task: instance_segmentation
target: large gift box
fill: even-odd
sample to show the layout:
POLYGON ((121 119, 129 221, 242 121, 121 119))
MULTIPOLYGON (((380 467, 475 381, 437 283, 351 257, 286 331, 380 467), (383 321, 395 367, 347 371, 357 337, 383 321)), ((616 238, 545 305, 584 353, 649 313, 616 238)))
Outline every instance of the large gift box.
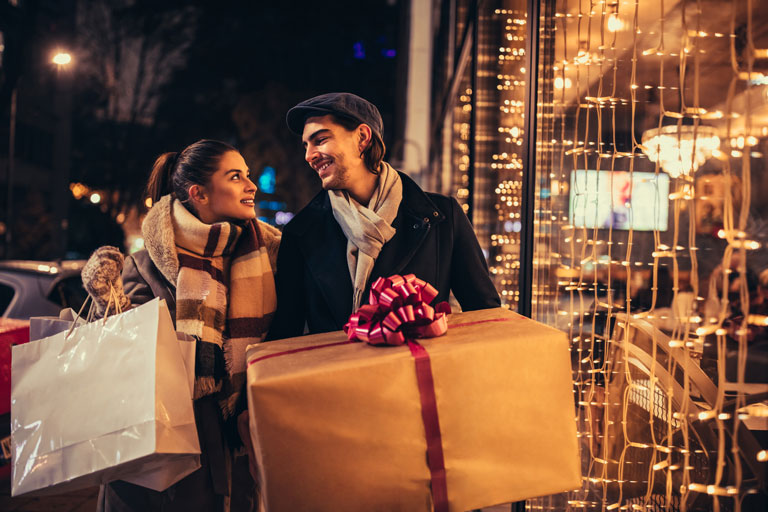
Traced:
MULTIPOLYGON (((342 331, 254 345, 248 348, 248 394, 252 437, 260 471, 262 498, 269 511, 321 510, 346 511, 427 511, 433 507, 434 480, 428 462, 425 420, 412 350, 407 345, 378 347, 349 341, 342 331)), ((569 353, 564 333, 501 308, 448 315, 447 335, 417 341, 428 353, 439 420, 439 441, 445 468, 444 479, 449 511, 461 511, 579 488, 581 481, 569 353)))

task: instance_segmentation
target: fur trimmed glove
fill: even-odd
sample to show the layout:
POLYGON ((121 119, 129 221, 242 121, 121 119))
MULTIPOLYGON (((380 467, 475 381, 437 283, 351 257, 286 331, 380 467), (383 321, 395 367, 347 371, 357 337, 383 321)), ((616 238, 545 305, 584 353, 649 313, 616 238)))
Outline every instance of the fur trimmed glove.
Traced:
POLYGON ((115 301, 119 306, 120 311, 130 307, 130 300, 124 293, 121 275, 124 261, 124 257, 118 248, 111 246, 104 246, 97 249, 91 256, 81 271, 83 286, 92 298, 96 307, 96 311, 99 316, 116 313, 115 301), (114 288, 114 295, 110 301, 110 288, 114 288), (109 303, 109 311, 105 310, 109 303))

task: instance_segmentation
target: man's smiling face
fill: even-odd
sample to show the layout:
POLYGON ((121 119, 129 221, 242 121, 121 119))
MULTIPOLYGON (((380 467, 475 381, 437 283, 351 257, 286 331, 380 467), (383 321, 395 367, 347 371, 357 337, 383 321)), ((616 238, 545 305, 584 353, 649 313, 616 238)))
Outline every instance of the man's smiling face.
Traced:
POLYGON ((319 117, 309 117, 305 123, 302 138, 305 150, 305 159, 318 174, 322 182, 323 190, 347 190, 358 172, 365 169, 360 153, 359 142, 356 132, 348 130, 334 121, 331 114, 319 117))

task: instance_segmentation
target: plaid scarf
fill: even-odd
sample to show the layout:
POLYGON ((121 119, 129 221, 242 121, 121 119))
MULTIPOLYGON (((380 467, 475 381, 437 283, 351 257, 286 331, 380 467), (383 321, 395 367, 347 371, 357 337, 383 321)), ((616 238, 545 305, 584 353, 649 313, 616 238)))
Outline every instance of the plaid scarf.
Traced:
POLYGON ((273 275, 263 235, 255 219, 240 225, 229 222, 205 224, 188 211, 178 200, 173 200, 171 211, 179 269, 176 292, 176 330, 198 337, 194 399, 219 392, 219 402, 225 421, 232 415, 245 381, 246 364, 245 351, 247 345, 263 341, 276 307, 276 296, 273 275))

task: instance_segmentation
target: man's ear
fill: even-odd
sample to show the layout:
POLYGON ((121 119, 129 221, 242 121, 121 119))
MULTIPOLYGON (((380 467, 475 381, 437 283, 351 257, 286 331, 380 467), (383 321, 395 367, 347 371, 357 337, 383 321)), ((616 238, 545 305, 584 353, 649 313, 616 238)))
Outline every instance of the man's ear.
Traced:
POLYGON ((208 202, 208 196, 204 187, 196 184, 189 187, 188 193, 190 198, 194 203, 205 204, 208 202))
POLYGON ((359 150, 361 154, 367 149, 371 142, 372 138, 372 131, 370 127, 366 124, 362 124, 357 127, 358 144, 359 150))

